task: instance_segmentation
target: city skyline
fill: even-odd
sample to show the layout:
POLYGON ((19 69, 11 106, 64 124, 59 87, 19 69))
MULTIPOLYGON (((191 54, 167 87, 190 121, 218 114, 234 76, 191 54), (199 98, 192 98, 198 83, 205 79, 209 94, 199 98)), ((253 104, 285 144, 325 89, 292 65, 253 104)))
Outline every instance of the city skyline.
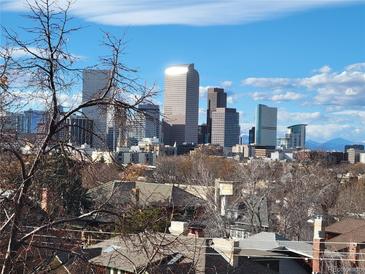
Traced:
MULTIPOLYGON (((89 9, 84 14, 74 13, 75 23, 86 27, 80 31, 80 37, 71 37, 70 51, 81 58, 81 65, 86 66, 97 63, 96 55, 102 55, 104 51, 100 47, 101 38, 94 35, 95 30, 102 28, 115 34, 122 34, 126 31, 127 46, 125 59, 128 65, 140 69, 139 76, 151 85, 156 82, 156 87, 160 92, 156 99, 162 109, 164 87, 163 80, 163 70, 170 65, 177 63, 194 63, 200 74, 200 124, 205 121, 207 87, 223 87, 227 92, 229 105, 239 110, 242 133, 248 135, 248 129, 254 125, 255 106, 261 103, 278 108, 278 137, 285 135, 287 126, 299 123, 308 123, 307 139, 322 141, 337 137, 341 137, 357 142, 365 142, 365 59, 364 55, 365 37, 362 26, 364 19, 362 15, 365 10, 364 1, 319 1, 315 4, 270 5, 267 0, 263 2, 267 9, 259 16, 251 20, 247 10, 240 18, 232 17, 224 26, 218 19, 214 19, 214 10, 209 9, 208 16, 199 19, 205 24, 199 24, 192 22, 174 22, 165 18, 163 22, 128 22, 124 24, 108 21, 100 22, 96 16, 85 22, 89 9), (211 21, 202 19, 212 17, 211 21), (189 44, 182 41, 194 41, 189 44)), ((22 10, 17 4, 21 1, 2 1, 2 25, 15 29, 24 19, 20 17, 22 10)), ((228 4, 229 10, 222 10, 222 18, 231 18, 226 16, 233 11, 232 5, 228 4)), ((68 98, 64 98, 65 102, 72 101, 76 97, 75 93, 68 98)), ((184 5, 191 8, 193 4, 188 2, 184 5)), ((176 10, 180 10, 181 6, 176 4, 176 10)), ((79 1, 82 6, 86 2, 79 1)))

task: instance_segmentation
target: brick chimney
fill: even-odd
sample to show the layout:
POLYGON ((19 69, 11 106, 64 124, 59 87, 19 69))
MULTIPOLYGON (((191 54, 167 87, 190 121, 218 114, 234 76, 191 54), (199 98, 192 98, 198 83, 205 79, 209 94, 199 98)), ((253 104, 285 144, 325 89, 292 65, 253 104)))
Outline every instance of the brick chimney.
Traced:
POLYGON ((322 273, 323 263, 322 265, 321 259, 323 255, 324 249, 325 251, 324 238, 323 221, 321 216, 317 216, 314 221, 314 228, 313 243, 312 252, 313 250, 312 269, 312 273, 314 274, 318 274, 322 273))
POLYGON ((138 206, 140 198, 140 189, 138 188, 133 188, 132 191, 133 192, 136 206, 138 206))
POLYGON ((49 213, 49 193, 48 188, 41 188, 41 194, 40 205, 43 210, 48 213, 49 213))
POLYGON ((204 237, 204 228, 206 227, 199 225, 193 225, 188 227, 188 236, 203 237, 204 237))
POLYGON ((349 260, 353 268, 357 268, 359 266, 358 264, 359 260, 360 246, 358 243, 350 243, 349 250, 349 260))

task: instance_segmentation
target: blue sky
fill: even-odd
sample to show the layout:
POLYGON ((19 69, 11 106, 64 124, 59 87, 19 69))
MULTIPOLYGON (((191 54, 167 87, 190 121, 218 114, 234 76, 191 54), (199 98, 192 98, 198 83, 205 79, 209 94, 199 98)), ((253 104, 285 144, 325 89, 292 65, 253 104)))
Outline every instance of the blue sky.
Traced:
MULTIPOLYGON (((193 63, 200 74, 201 95, 200 100, 200 122, 205 121, 206 91, 207 86, 224 86, 229 95, 229 106, 237 108, 240 112, 241 131, 246 134, 249 127, 253 125, 256 105, 260 103, 278 107, 279 111, 279 136, 284 134, 286 126, 296 123, 308 123, 308 138, 319 141, 337 137, 341 137, 358 142, 365 142, 365 1, 336 0, 296 1, 263 0, 259 1, 240 0, 199 0, 171 1, 155 0, 80 0, 75 3, 72 13, 75 18, 74 24, 84 26, 81 30, 71 37, 69 50, 74 54, 82 56, 81 64, 86 66, 97 63, 97 56, 106 54, 100 46, 102 39, 101 29, 117 35, 125 35, 127 43, 124 59, 128 66, 137 68, 139 77, 150 85, 155 84, 161 92, 156 100, 163 104, 163 71, 169 65, 181 63, 193 63)), ((1 24, 14 29, 18 26, 27 23, 21 15, 24 11, 23 0, 1 1, 1 24)))

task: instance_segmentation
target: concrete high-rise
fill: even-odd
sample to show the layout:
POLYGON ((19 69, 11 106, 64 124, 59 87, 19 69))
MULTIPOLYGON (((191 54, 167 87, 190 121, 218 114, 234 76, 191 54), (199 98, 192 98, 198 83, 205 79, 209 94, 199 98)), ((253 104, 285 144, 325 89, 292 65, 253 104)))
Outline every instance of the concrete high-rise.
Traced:
POLYGON ((37 133, 38 124, 40 123, 44 123, 47 117, 45 116, 47 115, 45 111, 43 111, 28 109, 30 110, 24 111, 23 130, 24 133, 37 133))
MULTIPOLYGON (((82 101, 85 102, 91 99, 100 98, 107 88, 109 84, 111 73, 109 70, 83 70, 83 80, 82 101)), ((93 147, 98 148, 106 148, 106 138, 108 130, 108 109, 106 106, 97 105, 82 109, 84 115, 89 119, 93 121, 93 129, 94 133, 93 142, 93 147)))
POLYGON ((88 144, 88 145, 92 146, 93 134, 93 121, 92 121, 81 115, 74 114, 67 118, 65 124, 65 129, 61 132, 60 136, 61 140, 67 141, 71 143, 76 146, 80 146, 84 144, 88 144))
POLYGON ((283 149, 303 149, 305 148, 306 136, 306 124, 296 124, 298 125, 293 125, 288 127, 288 133, 285 134, 285 137, 279 138, 278 138, 277 142, 277 146, 283 149))
POLYGON ((138 106, 138 109, 142 111, 143 112, 140 118, 141 118, 140 123, 142 128, 142 132, 141 139, 144 138, 152 138, 154 137, 159 138, 160 128, 160 109, 158 105, 152 104, 142 104, 138 106))
POLYGON ((288 146, 289 148, 298 149, 303 149, 305 148, 306 136, 306 124, 296 124, 298 125, 293 125, 288 127, 288 135, 287 133, 288 141, 288 146))
POLYGON ((128 137, 133 139, 137 142, 142 140, 144 138, 154 138, 152 137, 160 138, 160 110, 158 105, 152 104, 142 104, 138 106, 139 113, 136 114, 134 118, 130 123, 128 131, 128 137))
POLYGON ((206 138, 208 138, 207 125, 205 124, 203 124, 198 126, 198 144, 204 144, 208 143, 208 139, 206 138))
POLYGON ((172 145, 176 142, 176 144, 181 144, 185 142, 190 143, 198 143, 198 122, 199 100, 199 74, 194 68, 194 64, 188 64, 186 65, 177 65, 169 67, 165 71, 164 111, 163 130, 163 140, 165 144, 172 145))
POLYGON ((248 143, 250 144, 254 144, 255 142, 255 127, 251 127, 251 129, 249 129, 249 138, 248 143))
POLYGON ((255 134, 255 147, 264 147, 275 148, 277 144, 277 108, 273 107, 269 107, 260 103, 257 107, 256 119, 255 134))
POLYGON ((239 143, 240 132, 239 119, 239 113, 233 108, 216 108, 212 113, 212 134, 211 143, 220 145, 224 147, 231 147, 239 143))
POLYGON ((211 143, 212 141, 211 137, 212 133, 212 112, 216 110, 216 108, 225 108, 227 105, 227 95, 222 88, 208 88, 208 92, 207 113, 207 125, 208 139, 208 143, 211 143))

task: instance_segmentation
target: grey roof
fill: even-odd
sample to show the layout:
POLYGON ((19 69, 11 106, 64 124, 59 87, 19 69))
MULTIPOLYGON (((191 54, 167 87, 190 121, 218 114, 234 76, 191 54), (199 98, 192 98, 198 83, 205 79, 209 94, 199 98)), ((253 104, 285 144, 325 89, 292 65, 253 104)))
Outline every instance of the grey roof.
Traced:
POLYGON ((292 252, 312 259, 312 245, 304 242, 292 241, 287 240, 286 238, 276 233, 270 232, 261 232, 245 239, 239 241, 239 247, 243 249, 251 249, 271 251, 285 251, 292 252))
MULTIPOLYGON (((133 235, 124 238, 120 237, 113 238, 88 247, 91 249, 102 249, 101 255, 90 260, 92 264, 116 269, 129 272, 134 272, 146 269, 150 273, 157 274, 177 273, 181 274, 194 273, 233 273, 248 274, 277 273, 253 261, 243 258, 237 268, 233 268, 222 256, 209 246, 210 239, 199 238, 184 236, 175 236, 168 234, 143 234, 133 235), (157 245, 160 249, 156 252, 157 245)), ((257 255, 261 258, 266 257, 280 256, 284 258, 286 254, 278 254, 269 251, 247 250, 241 250, 241 255, 245 257, 257 255)))
POLYGON ((275 252, 263 250, 251 249, 240 249, 236 256, 255 257, 261 257, 259 258, 266 257, 288 257, 286 256, 288 255, 275 252))
POLYGON ((103 253, 89 261, 93 264, 117 269, 129 272, 135 272, 142 269, 148 269, 150 273, 162 273, 161 267, 168 271, 166 268, 176 268, 177 265, 181 265, 181 267, 193 266, 200 269, 205 267, 205 252, 206 240, 203 238, 199 238, 180 236, 175 236, 160 233, 158 234, 145 234, 131 235, 127 237, 116 237, 89 247, 90 249, 101 248, 103 253))
POLYGON ((139 189, 139 204, 142 206, 151 206, 155 205, 184 207, 190 205, 201 205, 204 201, 190 193, 171 185, 142 182, 112 181, 90 189, 88 192, 92 199, 98 203, 107 201, 109 199, 111 205, 118 205, 137 201, 135 199, 136 195, 132 190, 139 189))
POLYGON ((326 227, 325 230, 327 232, 339 234, 348 233, 361 227, 365 230, 365 219, 348 218, 344 218, 344 219, 340 221, 326 227))

